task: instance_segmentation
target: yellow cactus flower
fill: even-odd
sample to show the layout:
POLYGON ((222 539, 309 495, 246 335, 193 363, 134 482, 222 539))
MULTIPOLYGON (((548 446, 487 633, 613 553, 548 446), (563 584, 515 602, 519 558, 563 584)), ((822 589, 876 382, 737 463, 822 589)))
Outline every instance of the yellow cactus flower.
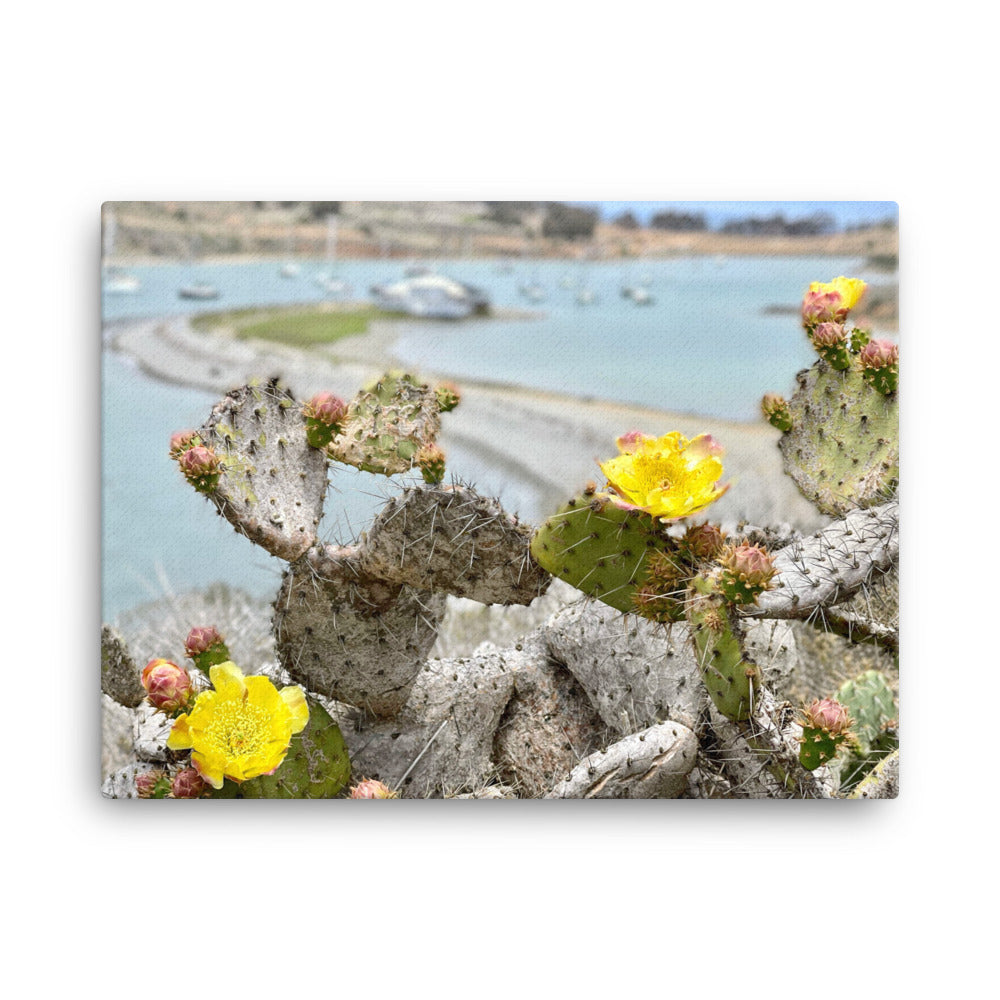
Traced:
POLYGON ((809 292, 824 294, 835 293, 840 296, 840 308, 849 311, 856 305, 867 287, 866 282, 859 279, 840 276, 827 283, 812 282, 809 287, 809 292))
POLYGON ((710 434, 702 434, 689 441, 677 431, 656 438, 634 431, 616 440, 621 455, 599 464, 608 480, 609 487, 620 498, 619 505, 643 510, 664 521, 682 518, 702 510, 724 494, 729 485, 718 487, 723 470, 720 458, 724 451, 710 434))
POLYGON ((214 690, 199 693, 191 711, 178 717, 167 740, 167 747, 172 750, 190 749, 192 763, 204 779, 216 789, 221 788, 225 777, 237 782, 274 772, 286 756, 292 735, 301 731, 308 723, 309 711, 302 688, 297 686, 285 687, 280 692, 266 676, 245 677, 239 667, 228 661, 210 667, 210 677, 214 690))

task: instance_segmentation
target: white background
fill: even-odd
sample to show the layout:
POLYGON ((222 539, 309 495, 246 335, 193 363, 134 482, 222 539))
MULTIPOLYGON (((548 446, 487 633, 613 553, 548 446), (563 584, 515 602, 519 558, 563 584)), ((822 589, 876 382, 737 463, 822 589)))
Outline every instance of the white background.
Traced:
POLYGON ((813 16, 800 3, 712 4, 691 15, 666 4, 381 4, 367 16, 334 4, 171 3, 18 6, 5 12, 4 100, 6 383, 14 398, 5 405, 6 643, 3 725, 9 974, 28 997, 92 983, 102 996, 385 993, 615 995, 642 989, 707 996, 890 990, 970 995, 988 965, 997 877, 991 805, 998 745, 994 619, 983 601, 994 585, 996 186, 991 35, 958 2, 921 23, 915 9, 849 2, 813 16), (232 809, 107 802, 97 792, 99 206, 105 199, 889 199, 900 202, 903 443, 903 793, 895 803, 419 803, 349 810, 336 803, 246 804, 232 809))

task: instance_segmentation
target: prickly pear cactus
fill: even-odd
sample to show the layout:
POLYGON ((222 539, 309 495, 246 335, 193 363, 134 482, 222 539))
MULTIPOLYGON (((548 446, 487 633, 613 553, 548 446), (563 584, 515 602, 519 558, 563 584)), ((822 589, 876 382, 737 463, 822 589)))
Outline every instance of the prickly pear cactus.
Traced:
POLYGON ((198 433, 221 462, 221 473, 216 487, 207 493, 222 515, 242 533, 274 555, 290 561, 297 559, 315 542, 327 485, 327 464, 322 452, 308 445, 305 420, 300 405, 274 379, 264 384, 251 384, 230 393, 214 407, 211 416, 198 433))
POLYGON ((415 465, 418 453, 427 446, 433 445, 440 430, 441 403, 435 390, 406 374, 385 375, 362 391, 350 402, 339 433, 327 447, 327 453, 333 459, 368 472, 390 475, 407 471, 415 465))
POLYGON ((846 791, 851 789, 881 760, 898 748, 897 722, 898 718, 898 707, 885 675, 875 670, 869 670, 841 685, 836 696, 838 701, 848 708, 854 721, 852 729, 856 742, 843 762, 841 782, 846 791))
POLYGON ((896 485, 899 475, 898 397, 877 392, 854 367, 840 372, 821 359, 809 369, 798 374, 798 389, 787 405, 791 428, 783 433, 779 443, 785 471, 796 483, 801 493, 824 513, 837 515, 883 502, 896 485))
POLYGON ((537 562, 549 572, 608 605, 624 612, 635 611, 635 595, 645 575, 644 570, 648 553, 673 549, 673 544, 653 518, 641 511, 624 509, 616 505, 609 494, 594 492, 581 495, 572 499, 538 528, 531 542, 531 553, 537 562))
POLYGON ((361 708, 379 717, 392 717, 403 707, 426 656, 436 640, 438 624, 444 612, 445 597, 367 575, 360 567, 355 550, 321 550, 317 548, 286 570, 274 607, 273 629, 279 661, 294 681, 314 692, 361 708))
POLYGON ((228 780, 224 781, 222 788, 211 793, 211 798, 294 798, 315 799, 336 797, 348 786, 351 774, 351 765, 346 744, 339 728, 329 714, 317 700, 308 697, 309 722, 301 732, 293 736, 287 755, 274 774, 261 776, 239 783, 228 780))
POLYGON ((759 696, 762 684, 762 676, 759 667, 745 653, 740 627, 735 618, 734 610, 721 593, 714 581, 700 576, 693 581, 687 604, 687 616, 691 626, 703 682, 718 710, 729 719, 740 721, 748 719, 753 713, 754 699, 759 696))

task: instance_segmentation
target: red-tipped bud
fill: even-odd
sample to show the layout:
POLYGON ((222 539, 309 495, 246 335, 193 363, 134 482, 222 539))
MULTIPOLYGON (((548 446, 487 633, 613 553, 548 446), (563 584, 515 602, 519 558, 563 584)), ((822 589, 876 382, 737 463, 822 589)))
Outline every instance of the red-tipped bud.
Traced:
POLYGON ((843 306, 842 296, 837 292, 806 291, 802 306, 802 318, 804 324, 808 329, 825 322, 841 322, 846 317, 849 310, 843 306))
POLYGON ((307 441, 312 447, 323 448, 340 432, 348 411, 347 404, 339 397, 329 392, 322 392, 313 396, 303 407, 303 412, 306 422, 307 441))
POLYGON ((887 340, 871 340, 863 346, 858 356, 864 378, 879 392, 886 395, 896 391, 898 387, 898 367, 899 349, 897 344, 887 340))
POLYGON ((442 413, 451 411, 458 405, 461 399, 461 394, 458 386, 451 382, 446 382, 436 386, 435 393, 439 408, 442 413))
POLYGON ((835 700, 827 698, 814 700, 810 706, 804 710, 803 727, 822 730, 832 736, 838 736, 846 732, 852 724, 848 709, 835 700))
POLYGON ((217 485, 221 470, 221 463, 218 457, 211 449, 201 445, 197 445, 183 452, 178 459, 179 466, 186 479, 200 492, 210 492, 217 485))
POLYGON ((169 453, 171 457, 177 459, 183 452, 196 445, 201 443, 201 438, 197 431, 190 430, 175 432, 170 439, 170 446, 169 453))
POLYGON ((726 536, 719 526, 708 523, 689 527, 684 536, 683 542, 696 559, 702 560, 715 559, 723 549, 726 536))
POLYGON ((225 662, 231 659, 230 653, 222 637, 213 626, 192 627, 185 641, 185 654, 194 660, 197 667, 207 674, 212 665, 225 662))
POLYGON ((150 661, 142 671, 141 680, 149 701, 153 706, 164 713, 169 714, 185 709, 191 701, 193 690, 190 676, 185 669, 167 660, 159 658, 150 661))
POLYGON ((813 345, 817 351, 834 369, 842 371, 847 370, 851 365, 851 356, 848 335, 842 323, 824 322, 816 326, 811 335, 813 345))
POLYGON ((718 559, 724 568, 719 581, 720 590, 725 598, 732 603, 741 604, 755 603, 758 595, 769 588, 771 580, 776 572, 770 555, 764 549, 747 544, 727 548, 718 559))
POLYGON ((209 786, 195 768, 187 768, 180 771, 175 775, 171 784, 171 796, 176 799, 190 799, 203 797, 208 790, 209 786))
POLYGON ((135 778, 135 785, 138 798, 156 798, 165 796, 170 787, 165 772, 158 770, 140 772, 135 778))
POLYGON ((435 443, 422 447, 415 456, 415 463, 420 470, 425 482, 433 485, 441 482, 445 474, 446 462, 445 453, 435 443))
POLYGON ((768 393, 763 396, 761 407, 763 414, 770 424, 783 432, 790 431, 793 425, 791 414, 787 401, 778 393, 768 393))
POLYGON ((384 784, 376 779, 364 780, 350 788, 348 797, 354 799, 384 799, 399 798, 398 793, 390 789, 384 784))

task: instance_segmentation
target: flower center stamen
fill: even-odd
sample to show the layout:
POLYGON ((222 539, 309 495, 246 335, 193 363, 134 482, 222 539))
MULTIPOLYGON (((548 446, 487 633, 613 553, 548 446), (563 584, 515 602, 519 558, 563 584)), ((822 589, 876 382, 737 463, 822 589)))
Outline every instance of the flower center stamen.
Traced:
POLYGON ((260 752, 266 742, 268 720, 267 713, 261 708, 244 701, 229 701, 218 705, 215 717, 205 731, 205 737, 220 751, 228 756, 243 757, 260 752))

